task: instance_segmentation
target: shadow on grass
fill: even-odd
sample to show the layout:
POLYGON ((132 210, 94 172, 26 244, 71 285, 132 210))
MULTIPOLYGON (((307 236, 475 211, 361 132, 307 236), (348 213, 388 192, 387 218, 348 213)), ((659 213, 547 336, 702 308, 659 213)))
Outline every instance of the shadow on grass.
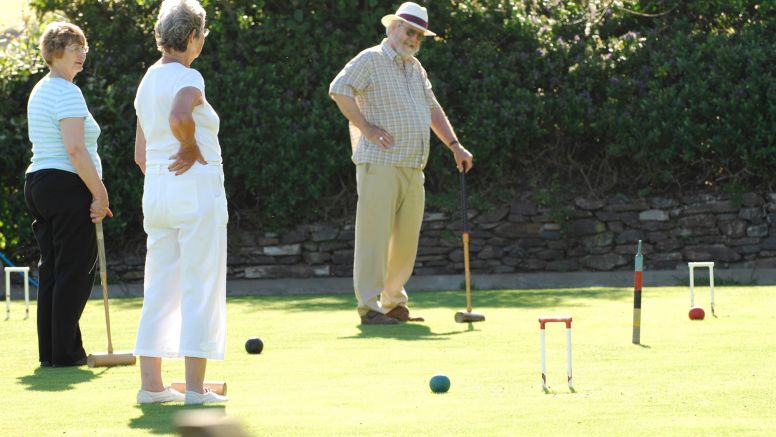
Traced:
POLYGON ((552 390, 548 387, 543 387, 542 391, 543 389, 544 394, 553 395, 570 395, 578 393, 574 387, 568 387, 567 391, 562 389, 560 390, 552 390))
POLYGON ((339 339, 361 339, 388 338, 400 340, 443 340, 451 336, 473 331, 475 330, 470 322, 467 329, 458 331, 451 331, 440 333, 432 332, 428 326, 422 324, 412 323, 406 323, 398 325, 383 326, 377 325, 358 325, 359 333, 353 336, 341 337, 339 339))
POLYGON ((143 303, 143 299, 139 298, 131 297, 132 298, 118 297, 110 296, 110 306, 119 309, 138 309, 142 308, 143 303))
POLYGON ((30 390, 37 391, 55 392, 69 390, 75 385, 89 381, 95 378, 100 377, 102 372, 98 374, 78 367, 44 368, 39 367, 34 370, 33 374, 19 377, 18 381, 30 390))
MULTIPOLYGON (((599 288, 544 290, 490 290, 473 292, 473 301, 475 308, 489 307, 494 308, 532 308, 574 306, 580 306, 580 300, 593 299, 626 300, 630 295, 629 290, 617 288, 599 288)), ((300 296, 243 296, 230 298, 229 302, 238 302, 254 306, 256 311, 276 310, 297 311, 335 311, 355 309, 355 298, 349 294, 338 294, 334 295, 300 296)), ((431 292, 410 292, 410 304, 413 309, 432 308, 447 308, 460 310, 465 307, 465 293, 461 291, 435 291, 431 292)))
POLYGON ((136 406, 142 413, 140 416, 130 419, 128 425, 131 429, 141 429, 146 430, 153 434, 159 434, 164 435, 173 434, 177 435, 174 423, 174 418, 179 412, 205 409, 210 410, 221 410, 225 413, 225 407, 222 405, 209 405, 189 406, 181 404, 145 404, 136 406))

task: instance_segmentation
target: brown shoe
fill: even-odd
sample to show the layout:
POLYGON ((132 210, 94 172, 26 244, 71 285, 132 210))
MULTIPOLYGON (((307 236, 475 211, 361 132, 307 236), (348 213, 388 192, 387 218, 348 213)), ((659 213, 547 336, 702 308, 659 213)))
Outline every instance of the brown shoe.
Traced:
POLYGON ((401 305, 394 308, 386 314, 386 316, 401 322, 422 322, 425 320, 421 317, 410 317, 409 309, 401 305))
POLYGON ((369 310, 365 316, 361 316, 361 324, 368 325, 394 325, 399 323, 399 321, 386 315, 373 310, 369 310))

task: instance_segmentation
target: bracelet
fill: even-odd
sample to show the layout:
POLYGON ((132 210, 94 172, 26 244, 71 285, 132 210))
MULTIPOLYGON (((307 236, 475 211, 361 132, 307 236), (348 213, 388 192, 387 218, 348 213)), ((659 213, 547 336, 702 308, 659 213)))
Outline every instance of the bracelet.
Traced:
POLYGON ((457 144, 461 145, 460 144, 458 140, 455 140, 448 144, 448 146, 450 149, 453 145, 457 144))

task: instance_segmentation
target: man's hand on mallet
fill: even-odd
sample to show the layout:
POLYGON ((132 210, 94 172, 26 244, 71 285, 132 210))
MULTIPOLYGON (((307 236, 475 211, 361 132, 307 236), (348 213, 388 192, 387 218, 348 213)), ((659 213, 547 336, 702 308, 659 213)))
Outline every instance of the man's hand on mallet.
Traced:
POLYGON ((455 144, 450 147, 454 155, 454 159, 456 163, 459 173, 464 171, 463 163, 466 162, 466 172, 470 171, 472 167, 473 163, 473 155, 460 144, 456 142, 455 144))

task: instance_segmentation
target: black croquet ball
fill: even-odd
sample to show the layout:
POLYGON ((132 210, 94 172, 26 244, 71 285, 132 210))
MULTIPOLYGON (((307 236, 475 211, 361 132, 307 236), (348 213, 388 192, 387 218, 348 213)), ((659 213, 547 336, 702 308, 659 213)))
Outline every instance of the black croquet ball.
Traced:
POLYGON ((431 390, 435 393, 445 393, 449 390, 451 383, 449 377, 443 374, 436 374, 430 379, 429 384, 431 390))
POLYGON ((252 337, 246 341, 245 346, 246 351, 250 354, 260 354, 262 351, 264 346, 262 340, 256 337, 252 337))

